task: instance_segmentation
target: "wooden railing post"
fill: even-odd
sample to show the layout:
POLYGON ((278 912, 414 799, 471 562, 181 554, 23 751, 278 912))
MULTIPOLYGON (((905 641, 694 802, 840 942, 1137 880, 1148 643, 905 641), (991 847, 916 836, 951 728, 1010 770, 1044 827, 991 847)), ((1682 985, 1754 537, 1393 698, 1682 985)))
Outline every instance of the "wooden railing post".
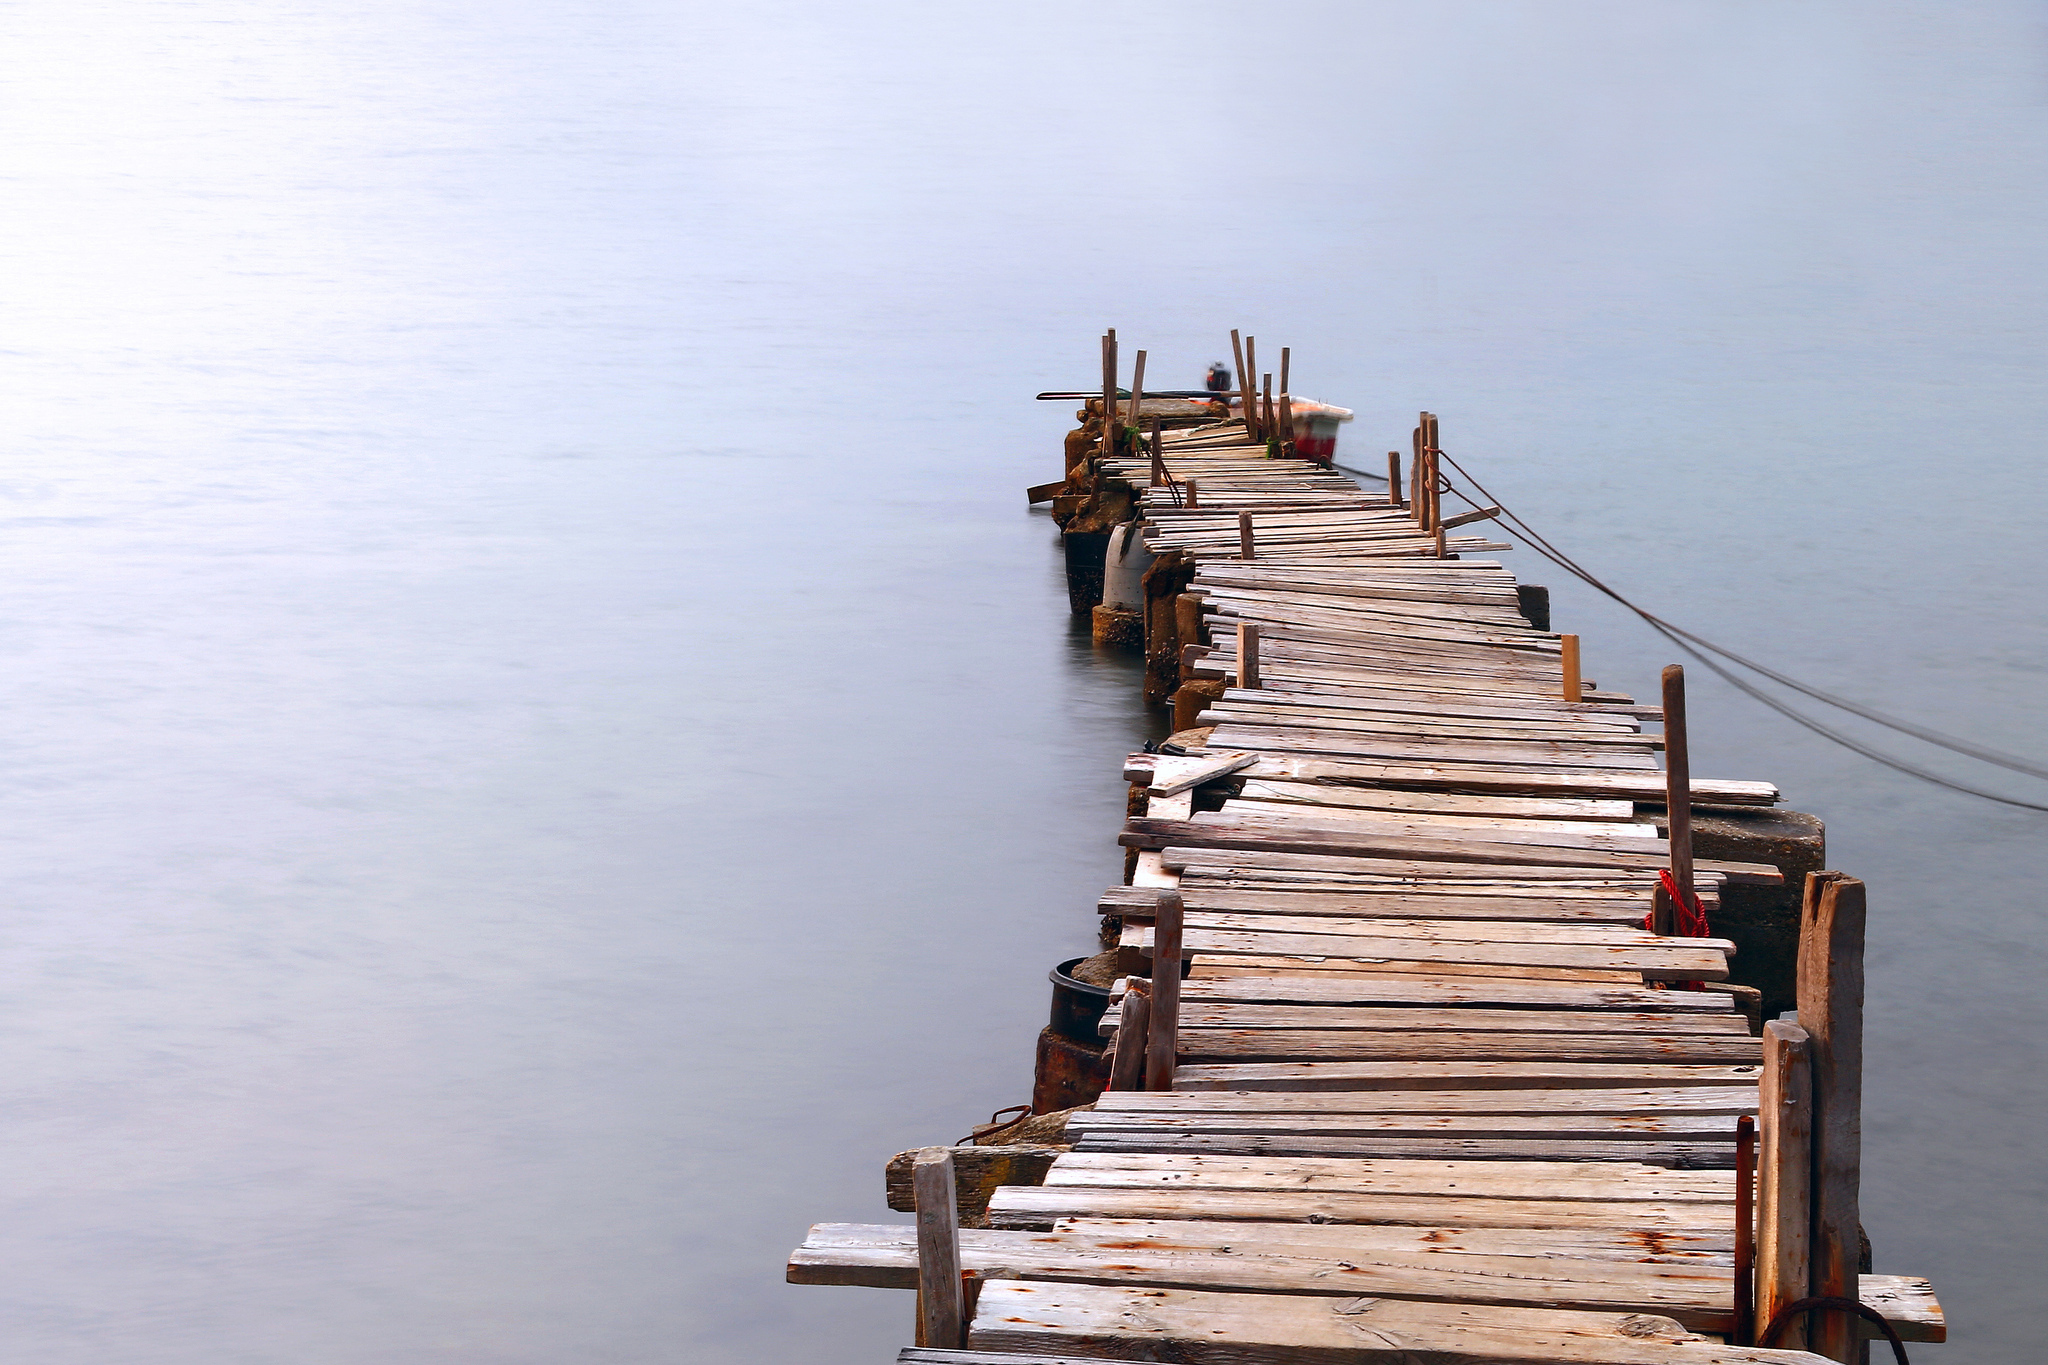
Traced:
POLYGON ((936 1147, 919 1150, 912 1162, 918 1249, 918 1346, 957 1350, 965 1344, 965 1295, 960 1262, 956 1184, 951 1151, 936 1147))
POLYGON ((1183 902, 1179 894, 1167 891, 1159 897, 1155 917, 1151 1003, 1145 1087, 1149 1091, 1171 1090, 1176 1061, 1178 1006, 1181 984, 1183 924, 1183 902))
POLYGON ((1573 634, 1560 635, 1562 670, 1562 696, 1565 701, 1575 703, 1583 701, 1583 689, 1581 679, 1580 646, 1579 636, 1573 634))
POLYGON ((1734 1332, 1731 1341, 1739 1345, 1753 1344, 1756 1330, 1753 1319, 1755 1299, 1756 1235, 1755 1203, 1757 1143, 1755 1119, 1747 1114, 1737 1118, 1734 1269, 1734 1332))
POLYGON ((1396 509, 1405 506, 1402 491, 1402 463, 1399 451, 1389 451, 1387 455, 1388 463, 1388 504, 1396 509))
POLYGON ((1238 653, 1237 686, 1242 689, 1257 689, 1261 687, 1259 648, 1259 626, 1255 623, 1241 622, 1238 629, 1238 653))
MULTIPOLYGON (((1864 883, 1835 872, 1810 873, 1803 904, 1798 957, 1797 1008, 1800 1025, 1811 1038, 1812 1150, 1811 1295, 1858 1299, 1860 1248, 1859 1208, 1864 929, 1866 912, 1864 883)), ((1808 1335, 1810 1351, 1837 1361, 1855 1361, 1860 1348, 1858 1319, 1834 1310, 1813 1315, 1808 1335)))
POLYGON ((1247 335, 1244 340, 1244 369, 1241 373, 1240 387, 1243 393, 1248 432, 1253 439, 1262 439, 1264 434, 1260 425, 1255 344, 1255 338, 1247 335))
POLYGON ((1662 670, 1662 698, 1666 755, 1668 865, 1680 894, 1688 898, 1696 895, 1690 829, 1691 798, 1683 668, 1673 663, 1662 670))
POLYGON ((1240 558, 1246 562, 1255 558, 1255 544, 1252 513, 1242 510, 1239 514, 1240 558))
POLYGON ((1118 1026, 1114 1041, 1108 1089, 1114 1091, 1136 1090, 1140 1087, 1149 1044, 1149 995, 1135 981, 1127 984, 1121 1007, 1118 1026))
MULTIPOLYGON (((1811 1274, 1809 1253, 1811 1213, 1812 1108, 1809 1035, 1796 1024, 1776 1019, 1764 1024, 1756 1217, 1756 1280, 1753 1320, 1755 1331, 1762 1332, 1786 1305, 1808 1296, 1811 1274)), ((1804 1321, 1794 1321, 1776 1341, 1778 1347, 1790 1350, 1802 1349, 1805 1341, 1804 1321)))
POLYGON ((1249 373, 1246 367, 1244 349, 1238 329, 1232 329, 1231 336, 1233 362, 1236 368, 1235 380, 1248 436, 1252 435, 1252 420, 1249 392, 1250 387, 1246 377, 1249 373))
POLYGON ((1106 457, 1114 452, 1114 434, 1116 427, 1116 378, 1118 371, 1117 347, 1115 329, 1111 328, 1105 335, 1103 345, 1103 399, 1101 415, 1101 431, 1102 451, 1106 457))
POLYGON ((1140 425, 1140 414, 1147 353, 1142 349, 1136 352, 1129 425, 1135 428, 1140 425))

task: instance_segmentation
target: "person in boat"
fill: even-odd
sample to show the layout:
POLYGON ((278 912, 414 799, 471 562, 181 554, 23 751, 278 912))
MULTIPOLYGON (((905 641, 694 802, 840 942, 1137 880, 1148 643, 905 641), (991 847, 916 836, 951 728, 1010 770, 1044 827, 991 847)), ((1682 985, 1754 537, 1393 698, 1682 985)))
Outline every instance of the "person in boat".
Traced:
POLYGON ((1206 389, 1211 392, 1225 392, 1231 388, 1231 371, 1221 362, 1216 362, 1209 368, 1206 378, 1206 389))

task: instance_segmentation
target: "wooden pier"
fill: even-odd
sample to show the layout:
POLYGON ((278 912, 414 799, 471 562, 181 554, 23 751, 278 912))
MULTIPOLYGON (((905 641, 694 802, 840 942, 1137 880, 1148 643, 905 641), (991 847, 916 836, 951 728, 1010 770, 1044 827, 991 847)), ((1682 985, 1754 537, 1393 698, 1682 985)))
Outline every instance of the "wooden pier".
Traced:
POLYGON ((1387 494, 1287 453, 1285 380, 1277 402, 1255 388, 1251 420, 1126 399, 1092 401, 1067 480, 1033 494, 1126 509, 1151 557, 1142 625, 1153 697, 1176 705, 1180 743, 1123 760, 1143 798, 1121 833, 1131 870, 1099 903, 1124 968, 1102 1022, 1111 1087, 1049 1143, 931 1148, 896 1163, 917 1225, 819 1223, 789 1262, 791 1281, 917 1289, 916 1342, 900 1359, 933 1365, 1115 1358, 1196 1362, 1600 1362, 1604 1365, 1708 1365, 1862 1360, 1871 1337, 1943 1341, 1944 1318, 1927 1281, 1859 1270, 1858 1186, 1863 886, 1834 872, 1808 879, 1800 925, 1797 1024, 1758 1018, 1758 992, 1726 985, 1732 942, 1701 932, 1726 888, 1781 880, 1776 866, 1692 858, 1686 819, 1694 807, 1769 807, 1779 795, 1770 783, 1690 777, 1685 765, 1681 674, 1648 706, 1581 678, 1577 639, 1540 629, 1477 514, 1446 513, 1434 417, 1422 415, 1387 494), (1669 840, 1639 808, 1668 808, 1669 840))

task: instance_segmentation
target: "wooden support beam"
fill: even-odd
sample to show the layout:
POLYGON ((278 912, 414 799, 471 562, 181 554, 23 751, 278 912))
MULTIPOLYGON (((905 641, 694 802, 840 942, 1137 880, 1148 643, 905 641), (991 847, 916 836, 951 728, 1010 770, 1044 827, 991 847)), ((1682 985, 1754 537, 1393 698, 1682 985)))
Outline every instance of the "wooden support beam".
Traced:
POLYGON ((918 1346, 953 1348, 965 1345, 966 1308, 961 1269, 955 1179, 951 1152, 944 1147, 923 1148, 913 1160, 913 1186, 915 1195, 918 1254, 918 1346))
POLYGON ((1154 928, 1153 970, 1145 1087, 1149 1091, 1163 1091, 1172 1089, 1178 1043, 1178 1007, 1181 989, 1183 904, 1178 893, 1166 892, 1159 897, 1154 928))
POLYGON ((1246 366, 1244 346, 1237 329, 1232 329, 1231 336, 1233 362, 1236 368, 1235 382, 1243 412, 1243 418, 1249 435, 1255 434, 1252 429, 1253 423, 1249 393, 1248 371, 1246 366))
POLYGON ((1691 798, 1683 668, 1673 663, 1662 670, 1662 695, 1666 749, 1666 772, 1669 867, 1674 880, 1680 888, 1690 890, 1693 884, 1693 863, 1690 829, 1691 798))
MULTIPOLYGON (((1808 1296, 1811 1274, 1809 1253, 1811 1216, 1812 1106, 1809 1034, 1796 1024, 1776 1019, 1764 1025, 1756 1228, 1755 1329, 1760 1333, 1786 1305, 1808 1296)), ((1784 1350, 1804 1349, 1806 1324, 1800 1319, 1790 1325, 1775 1343, 1784 1350)))
POLYGON ((1450 529, 1497 517, 1503 511, 1498 505, 1483 508, 1441 519, 1439 524, 1441 529, 1450 529))
POLYGON ((1142 1082, 1149 1041, 1150 997, 1147 989, 1133 981, 1123 997, 1113 1052, 1108 1089, 1114 1091, 1137 1090, 1142 1082))
POLYGON ((1243 397, 1248 433, 1256 440, 1264 439, 1265 433, 1260 423, 1261 415, 1259 410, 1255 338, 1248 335, 1244 340, 1244 359, 1245 367, 1240 376, 1240 389, 1243 397))
POLYGON ((1259 666, 1259 625, 1252 622, 1241 622, 1238 628, 1238 653, 1237 686, 1246 689, 1258 689, 1261 685, 1259 666))
POLYGON ((1752 1344, 1754 1340, 1755 1226, 1756 1122, 1751 1115, 1742 1115, 1737 1118, 1735 1201, 1734 1290, 1734 1330, 1732 1340, 1737 1344, 1752 1344))
MULTIPOLYGON (((1811 1274, 1809 1291, 1813 1296, 1857 1297, 1860 1253, 1859 1196, 1865 905, 1864 884, 1837 872, 1810 873, 1803 906, 1798 958, 1797 1016, 1812 1041, 1813 1144, 1811 1274)), ((1859 1349, 1858 1319, 1844 1312, 1821 1312, 1810 1319, 1809 1350, 1836 1361, 1853 1362, 1859 1349)))

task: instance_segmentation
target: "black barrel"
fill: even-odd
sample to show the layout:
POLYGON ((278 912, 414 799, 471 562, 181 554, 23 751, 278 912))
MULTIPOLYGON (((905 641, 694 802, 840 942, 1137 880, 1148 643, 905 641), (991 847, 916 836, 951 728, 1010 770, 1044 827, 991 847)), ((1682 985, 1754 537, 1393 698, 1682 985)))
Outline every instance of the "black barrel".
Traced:
POLYGON ((1053 988, 1049 1025, 1052 1031, 1065 1038, 1099 1047, 1103 1043, 1098 1034, 1098 1025, 1107 1007, 1110 996, 1109 988, 1080 981, 1067 974, 1086 958, 1078 957, 1063 962, 1049 973, 1053 988))

